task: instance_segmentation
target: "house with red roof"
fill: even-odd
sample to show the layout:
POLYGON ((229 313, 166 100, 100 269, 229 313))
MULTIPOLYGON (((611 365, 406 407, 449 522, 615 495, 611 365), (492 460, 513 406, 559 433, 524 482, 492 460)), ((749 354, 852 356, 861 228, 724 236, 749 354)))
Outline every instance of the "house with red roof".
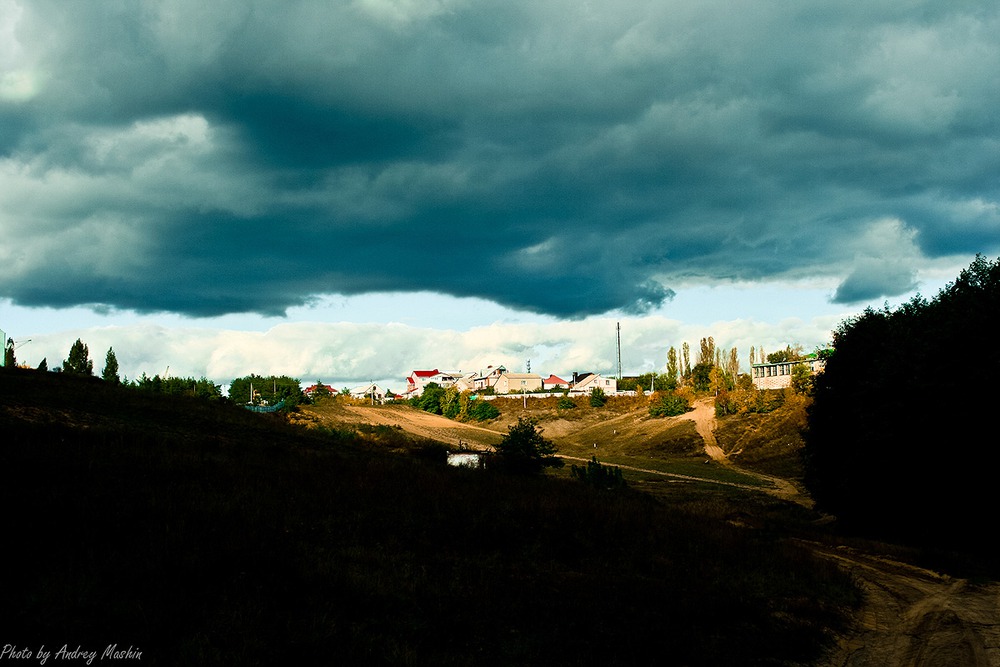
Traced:
POLYGON ((459 378, 460 374, 434 369, 432 370, 415 370, 406 378, 407 386, 403 395, 407 398, 414 397, 422 395, 424 388, 432 382, 444 387, 450 386, 456 382, 459 378))
POLYGON ((569 389, 570 384, 566 381, 551 373, 549 377, 542 380, 542 385, 544 389, 569 389))

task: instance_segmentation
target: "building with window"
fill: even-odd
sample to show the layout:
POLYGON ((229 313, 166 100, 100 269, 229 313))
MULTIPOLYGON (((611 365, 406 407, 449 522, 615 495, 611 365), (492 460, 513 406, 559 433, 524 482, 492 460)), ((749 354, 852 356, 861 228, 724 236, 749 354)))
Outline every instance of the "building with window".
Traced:
POLYGON ((817 357, 812 356, 798 361, 790 361, 774 363, 754 364, 751 369, 752 380, 755 388, 760 389, 782 389, 791 386, 792 370, 797 364, 804 364, 808 366, 812 376, 823 370, 825 361, 817 357))

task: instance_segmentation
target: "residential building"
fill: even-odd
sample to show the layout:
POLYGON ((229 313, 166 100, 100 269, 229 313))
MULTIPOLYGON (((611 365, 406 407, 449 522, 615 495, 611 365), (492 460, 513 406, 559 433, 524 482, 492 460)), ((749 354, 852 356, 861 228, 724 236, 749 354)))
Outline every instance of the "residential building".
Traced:
POLYGON ((617 378, 605 378, 599 374, 589 373, 578 373, 574 372, 574 380, 570 387, 570 394, 588 394, 595 388, 600 388, 605 394, 610 395, 617 393, 617 378))
POLYGON ((355 388, 350 390, 350 394, 354 398, 369 400, 376 404, 380 404, 384 402, 386 397, 386 390, 379 388, 375 383, 370 384, 355 388))
POLYGON ((493 386, 496 394, 509 394, 524 393, 541 390, 542 388, 542 378, 538 374, 528 373, 505 373, 499 376, 493 386))
POLYGON ((553 374, 550 374, 550 376, 542 381, 543 388, 555 390, 562 389, 569 389, 570 383, 553 374))
POLYGON ((403 395, 408 398, 422 395, 424 388, 432 382, 444 387, 452 385, 459 379, 461 373, 456 373, 436 369, 432 370, 414 370, 406 379, 407 383, 407 387, 403 395))
POLYGON ((482 391, 495 386, 496 383, 503 374, 508 371, 503 365, 496 367, 488 366, 486 370, 479 373, 473 380, 473 387, 475 391, 482 391))
POLYGON ((806 364, 809 368, 810 374, 814 375, 823 370, 826 361, 814 356, 796 361, 789 361, 776 363, 754 364, 751 369, 751 376, 755 389, 781 389, 791 386, 792 370, 797 364, 806 364))

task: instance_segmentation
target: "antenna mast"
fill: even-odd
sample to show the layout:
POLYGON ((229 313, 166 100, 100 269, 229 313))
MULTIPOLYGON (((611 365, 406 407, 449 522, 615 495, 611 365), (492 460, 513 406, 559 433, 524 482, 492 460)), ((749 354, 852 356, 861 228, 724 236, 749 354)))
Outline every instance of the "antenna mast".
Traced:
POLYGON ((617 342, 618 364, 618 379, 621 380, 622 378, 621 351, 620 328, 620 322, 618 322, 616 326, 617 330, 617 342))

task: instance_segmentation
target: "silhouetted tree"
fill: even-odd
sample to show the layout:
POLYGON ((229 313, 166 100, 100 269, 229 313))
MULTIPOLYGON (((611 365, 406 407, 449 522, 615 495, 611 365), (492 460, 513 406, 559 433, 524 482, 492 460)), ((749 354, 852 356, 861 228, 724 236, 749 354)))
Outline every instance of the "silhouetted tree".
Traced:
POLYGON ((16 368, 17 364, 16 360, 14 340, 9 338, 8 337, 4 352, 4 367, 9 368, 16 368))
POLYGON ((63 372, 78 375, 93 375, 93 363, 89 358, 89 351, 87 346, 78 338, 75 343, 71 346, 68 357, 63 363, 62 368, 63 372))
POLYGON ((857 528, 942 546, 959 543, 984 546, 994 519, 995 498, 993 490, 1000 451, 984 438, 983 427, 996 405, 996 381, 1000 374, 1000 348, 994 342, 1000 320, 1000 260, 991 262, 979 257, 929 303, 919 295, 897 309, 867 310, 839 325, 824 372, 815 377, 815 395, 806 436, 806 481, 820 508, 857 528))
POLYGON ((556 450, 554 444, 543 436, 541 430, 534 419, 520 416, 517 423, 508 427, 508 433, 503 436, 501 442, 495 446, 498 461, 501 467, 508 470, 520 472, 538 473, 544 466, 561 465, 562 461, 554 457, 556 450))
POLYGON ((120 384, 121 380, 118 373, 119 369, 119 365, 115 354, 113 348, 109 348, 106 357, 105 365, 102 371, 102 377, 104 380, 113 384, 120 384))

